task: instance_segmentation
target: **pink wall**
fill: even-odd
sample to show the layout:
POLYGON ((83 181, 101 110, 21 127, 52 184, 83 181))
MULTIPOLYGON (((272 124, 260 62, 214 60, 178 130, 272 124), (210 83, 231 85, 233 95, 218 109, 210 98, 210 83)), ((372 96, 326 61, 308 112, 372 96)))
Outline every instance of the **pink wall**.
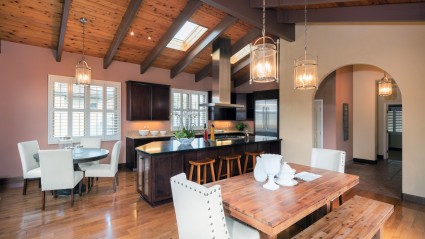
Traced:
MULTIPOLYGON (((1 84, 0 93, 0 160, 0 178, 17 177, 22 176, 22 170, 17 147, 18 142, 30 140, 38 140, 41 149, 56 148, 57 146, 47 144, 47 79, 48 74, 68 76, 73 76, 75 64, 81 55, 64 52, 61 62, 55 62, 54 51, 49 49, 2 41, 0 57, 0 80, 1 84)), ((197 90, 211 90, 211 78, 209 77, 199 82, 195 82, 193 74, 182 73, 173 79, 169 77, 170 71, 152 67, 143 75, 139 73, 140 69, 139 65, 135 64, 114 61, 108 69, 103 69, 103 59, 91 57, 87 57, 87 61, 92 68, 92 79, 122 82, 122 137, 123 145, 121 151, 120 163, 125 163, 125 139, 127 132, 139 129, 146 125, 153 129, 169 129, 169 121, 125 121, 126 101, 125 81, 131 80, 164 84, 170 85, 174 88, 197 90)), ((237 88, 238 92, 251 92, 255 90, 271 89, 275 85, 252 85, 246 84, 237 88)), ((101 143, 103 147, 111 150, 114 142, 110 141, 101 143)))
POLYGON ((352 161, 353 157, 353 65, 347 66, 341 68, 336 71, 336 149, 346 151, 346 161, 352 161), (344 141, 343 136, 343 125, 342 114, 343 116, 342 107, 343 103, 347 103, 349 107, 349 139, 346 141, 344 141))
POLYGON ((336 97, 335 93, 336 89, 336 81, 335 72, 333 72, 323 80, 318 89, 315 96, 315 99, 323 99, 323 148, 330 149, 336 149, 337 145, 336 144, 336 137, 335 139, 336 131, 336 121, 335 117, 336 111, 335 107, 336 97))

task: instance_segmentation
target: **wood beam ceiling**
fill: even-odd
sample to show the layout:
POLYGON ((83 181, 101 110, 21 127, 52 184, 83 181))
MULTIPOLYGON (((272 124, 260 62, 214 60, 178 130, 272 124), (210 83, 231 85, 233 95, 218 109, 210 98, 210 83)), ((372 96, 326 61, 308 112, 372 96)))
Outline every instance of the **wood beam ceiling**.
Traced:
MULTIPOLYGON (((233 1, 225 0, 202 0, 203 2, 231 15, 244 21, 262 30, 262 11, 255 9, 251 8, 249 4, 246 3, 246 0, 231 0, 233 1)), ((295 40, 295 24, 281 24, 276 21, 277 17, 276 11, 270 10, 266 10, 266 31, 287 41, 292 42, 295 40)))
POLYGON ((142 2, 142 0, 131 0, 116 32, 109 48, 105 56, 103 61, 103 65, 104 69, 107 69, 112 62, 113 58, 115 55, 119 46, 120 45, 136 15, 142 2))
POLYGON ((176 76, 192 62, 198 55, 216 39, 229 27, 234 24, 237 20, 237 19, 229 15, 227 15, 210 33, 208 36, 197 45, 180 60, 171 70, 170 74, 170 78, 174 78, 176 76))
POLYGON ((67 24, 69 13, 71 0, 64 0, 62 7, 62 14, 60 23, 59 34, 57 43, 56 54, 56 61, 59 62, 61 61, 62 54, 65 36, 67 24))
MULTIPOLYGON (((262 34, 260 30, 256 28, 255 28, 250 31, 243 37, 236 42, 232 47, 232 52, 231 54, 233 55, 239 51, 248 44, 252 42, 254 39, 259 38, 262 34)), ((195 74, 195 82, 199 82, 200 81, 209 75, 211 71, 212 65, 210 62, 208 65, 207 65, 202 69, 196 73, 195 74)))
MULTIPOLYGON (((304 6, 306 2, 299 0, 284 0, 286 1, 278 0, 267 0, 265 4, 266 8, 271 8, 269 7, 276 8, 274 7, 300 6, 304 6)), ((353 2, 357 2, 359 0, 308 0, 306 4, 309 5, 321 4, 334 3, 353 2)), ((262 8, 263 6, 263 1, 261 0, 250 0, 250 4, 251 8, 262 8)))
MULTIPOLYGON (((425 21, 425 3, 407 3, 405 4, 370 5, 366 6, 345 7, 312 9, 308 9, 308 22, 379 22, 402 21, 425 21)), ((304 10, 286 10, 278 12, 278 23, 291 23, 304 22, 304 10)))
POLYGON ((201 5, 202 3, 198 0, 189 0, 187 4, 179 16, 175 19, 173 24, 161 38, 158 43, 153 50, 151 50, 149 54, 141 64, 140 69, 141 74, 145 73, 146 71, 156 59, 165 48, 167 45, 173 38, 186 22, 201 5))
POLYGON ((237 63, 237 64, 232 67, 231 73, 232 75, 244 68, 250 64, 250 57, 248 56, 246 57, 242 60, 237 63))
POLYGON ((233 80, 233 87, 235 87, 235 88, 246 83, 247 82, 249 82, 250 78, 250 74, 246 74, 242 76, 233 80))

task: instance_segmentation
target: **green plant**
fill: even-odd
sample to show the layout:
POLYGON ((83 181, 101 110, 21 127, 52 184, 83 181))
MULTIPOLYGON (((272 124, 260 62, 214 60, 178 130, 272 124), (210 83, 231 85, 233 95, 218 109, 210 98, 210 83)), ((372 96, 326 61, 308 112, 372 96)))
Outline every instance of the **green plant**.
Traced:
POLYGON ((179 124, 179 130, 174 132, 173 134, 175 138, 179 139, 180 138, 191 138, 195 137, 196 133, 196 132, 193 128, 194 124, 193 122, 197 116, 195 113, 189 112, 185 112, 181 115, 177 113, 172 114, 172 116, 177 117, 179 124))
POLYGON ((240 130, 238 131, 243 131, 244 129, 247 125, 242 122, 240 122, 236 125, 236 129, 240 130))

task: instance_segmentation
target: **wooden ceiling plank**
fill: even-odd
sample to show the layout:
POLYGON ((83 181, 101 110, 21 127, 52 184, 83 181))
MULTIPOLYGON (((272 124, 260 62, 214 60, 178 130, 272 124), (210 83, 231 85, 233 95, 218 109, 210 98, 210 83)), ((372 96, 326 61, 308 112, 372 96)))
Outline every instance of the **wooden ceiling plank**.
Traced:
POLYGON ((164 49, 186 22, 193 14, 202 4, 199 0, 189 0, 187 4, 181 13, 174 21, 174 22, 164 35, 161 38, 158 43, 153 50, 151 50, 149 54, 141 64, 140 69, 141 74, 145 73, 146 71, 152 64, 164 49))
POLYGON ((250 64, 250 59, 249 54, 248 56, 244 58, 244 59, 240 61, 235 65, 232 68, 231 75, 232 73, 232 75, 236 73, 247 66, 248 65, 250 64))
MULTIPOLYGON (((308 22, 381 22, 404 21, 425 21, 425 3, 407 3, 405 4, 370 5, 368 6, 342 7, 334 8, 310 9, 308 11, 308 22)), ((304 10, 292 10, 288 11, 280 11, 278 14, 278 22, 283 23, 291 23, 304 22, 304 10)))
MULTIPOLYGON (((243 37, 236 42, 236 43, 232 45, 232 52, 231 54, 233 55, 239 51, 248 44, 252 42, 255 39, 261 36, 262 34, 260 30, 256 28, 255 28, 250 31, 243 37)), ((195 82, 199 82, 200 81, 209 75, 211 71, 212 64, 211 63, 207 65, 204 68, 199 71, 195 73, 195 82)), ((248 59, 248 65, 249 63, 249 57, 248 59)))
MULTIPOLYGON (((246 3, 246 0, 231 0, 233 1, 225 0, 201 0, 204 2, 226 13, 242 20, 262 30, 262 11, 255 9, 251 8, 249 4, 246 3)), ((287 41, 291 42, 295 41, 295 24, 281 24, 277 22, 276 23, 277 15, 276 11, 266 10, 266 31, 283 39, 287 41)))
POLYGON ((105 70, 106 69, 107 69, 112 62, 113 58, 115 55, 120 44, 127 33, 128 30, 137 13, 142 2, 142 0, 131 0, 116 32, 109 48, 104 58, 103 65, 105 70))
POLYGON ((56 56, 56 60, 57 62, 61 62, 61 60, 63 48, 65 36, 67 24, 69 13, 71 0, 64 0, 62 9, 62 13, 59 31, 59 34, 57 43, 56 56))
MULTIPOLYGON (((303 6, 305 5, 304 1, 296 0, 287 0, 283 1, 279 0, 269 0, 265 2, 266 8, 268 8, 287 7, 288 6, 303 6)), ((308 0, 306 4, 308 5, 323 4, 331 3, 352 2, 358 2, 358 0, 308 0)), ((262 8, 263 6, 263 0, 250 0, 250 4, 251 8, 262 8)))
POLYGON ((235 88, 244 84, 247 82, 249 82, 250 78, 250 74, 246 74, 242 76, 242 77, 234 79, 233 82, 233 87, 235 88))
POLYGON ((179 63, 172 68, 170 74, 170 78, 174 78, 177 75, 193 61, 199 54, 215 40, 229 27, 237 21, 237 19, 229 15, 227 15, 210 33, 207 37, 206 37, 196 46, 179 61, 179 63))

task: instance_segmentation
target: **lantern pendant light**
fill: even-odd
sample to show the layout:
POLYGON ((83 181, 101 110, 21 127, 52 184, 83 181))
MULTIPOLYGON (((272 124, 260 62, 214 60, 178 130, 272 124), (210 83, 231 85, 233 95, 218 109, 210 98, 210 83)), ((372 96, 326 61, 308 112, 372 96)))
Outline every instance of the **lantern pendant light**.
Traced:
POLYGON ((265 0, 263 0, 263 16, 262 37, 258 38, 254 43, 255 44, 250 44, 250 85, 252 82, 263 83, 276 81, 274 82, 279 83, 279 40, 274 41, 271 37, 265 36, 265 0))
POLYGON ((378 83, 378 94, 381 96, 388 96, 392 94, 392 84, 391 80, 387 77, 385 72, 384 71, 384 76, 378 83))
POLYGON ((318 58, 311 55, 307 53, 307 15, 306 0, 305 1, 305 35, 304 56, 301 57, 294 61, 294 88, 301 90, 316 89, 318 80, 317 72, 318 58))
POLYGON ((91 83, 91 68, 90 68, 85 60, 84 50, 85 30, 85 24, 88 20, 85 18, 80 18, 80 22, 81 22, 83 27, 82 42, 82 58, 81 60, 77 62, 76 66, 75 77, 75 84, 80 85, 90 85, 91 83))

